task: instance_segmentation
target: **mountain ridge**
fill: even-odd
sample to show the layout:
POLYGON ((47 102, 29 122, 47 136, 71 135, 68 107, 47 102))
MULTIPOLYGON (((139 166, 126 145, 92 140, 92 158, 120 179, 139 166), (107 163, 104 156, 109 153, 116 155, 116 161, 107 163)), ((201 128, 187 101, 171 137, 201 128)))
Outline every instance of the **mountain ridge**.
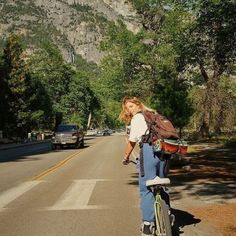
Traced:
POLYGON ((89 1, 83 0, 26 0, 23 2, 19 0, 0 0, 0 36, 2 42, 10 32, 17 32, 23 34, 29 46, 30 50, 37 48, 40 40, 47 38, 56 44, 62 53, 64 59, 68 62, 73 62, 74 55, 79 54, 88 61, 99 63, 104 54, 99 51, 99 45, 105 34, 105 30, 108 22, 121 20, 126 24, 127 28, 135 33, 141 29, 135 12, 130 4, 124 0, 91 0, 89 1))

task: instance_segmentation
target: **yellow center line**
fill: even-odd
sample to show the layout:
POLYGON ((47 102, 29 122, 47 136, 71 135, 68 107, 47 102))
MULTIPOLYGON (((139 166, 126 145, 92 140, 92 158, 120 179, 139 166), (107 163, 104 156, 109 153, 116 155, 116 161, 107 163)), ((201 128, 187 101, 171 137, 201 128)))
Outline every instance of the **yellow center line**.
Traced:
POLYGON ((58 169, 59 168, 74 157, 75 156, 81 152, 80 150, 79 152, 77 152, 69 156, 65 159, 57 164, 48 169, 44 171, 38 175, 33 177, 32 180, 39 180, 46 176, 52 172, 58 169))
MULTIPOLYGON (((91 147, 90 145, 88 148, 84 149, 72 154, 62 161, 48 169, 37 175, 31 178, 31 180, 40 180, 44 177, 55 171, 61 167, 70 160, 76 156, 80 153, 84 151, 89 150, 87 149, 91 147)), ((93 146, 101 142, 103 140, 99 140, 98 142, 93 145, 93 146)))

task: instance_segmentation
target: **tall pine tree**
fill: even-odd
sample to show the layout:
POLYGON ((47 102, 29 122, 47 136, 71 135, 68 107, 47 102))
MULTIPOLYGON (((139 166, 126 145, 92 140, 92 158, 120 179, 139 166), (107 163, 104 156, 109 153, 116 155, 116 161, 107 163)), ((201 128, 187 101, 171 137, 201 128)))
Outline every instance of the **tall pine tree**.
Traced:
POLYGON ((7 38, 5 48, 3 54, 3 63, 2 67, 4 68, 4 81, 6 84, 6 89, 5 89, 7 101, 8 115, 9 118, 7 124, 6 124, 8 131, 7 131, 9 135, 23 136, 26 130, 27 126, 27 120, 29 116, 30 111, 29 106, 29 97, 27 97, 27 93, 30 88, 29 76, 25 60, 25 56, 21 42, 19 36, 12 34, 7 38))

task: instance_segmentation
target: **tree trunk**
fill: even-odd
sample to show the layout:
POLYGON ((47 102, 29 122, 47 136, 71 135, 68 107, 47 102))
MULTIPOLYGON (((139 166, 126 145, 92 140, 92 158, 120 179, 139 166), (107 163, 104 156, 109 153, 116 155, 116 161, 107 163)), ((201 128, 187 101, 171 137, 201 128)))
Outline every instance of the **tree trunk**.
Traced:
POLYGON ((180 126, 179 131, 179 138, 182 138, 182 128, 180 126))
POLYGON ((54 129, 56 130, 57 128, 61 123, 63 119, 63 113, 61 112, 57 112, 55 116, 55 125, 54 129))
POLYGON ((223 127, 224 123, 225 115, 225 111, 227 110, 227 106, 224 101, 221 101, 218 114, 217 114, 216 118, 216 122, 214 127, 214 131, 216 134, 220 134, 222 130, 220 129, 223 127))
POLYGON ((208 79, 206 83, 206 89, 204 105, 203 109, 203 113, 202 122, 199 130, 201 137, 210 137, 210 124, 212 120, 212 110, 217 98, 217 94, 220 76, 220 73, 217 73, 217 71, 214 71, 214 73, 212 77, 206 77, 206 73, 205 70, 201 70, 202 74, 205 79, 208 78, 208 79))

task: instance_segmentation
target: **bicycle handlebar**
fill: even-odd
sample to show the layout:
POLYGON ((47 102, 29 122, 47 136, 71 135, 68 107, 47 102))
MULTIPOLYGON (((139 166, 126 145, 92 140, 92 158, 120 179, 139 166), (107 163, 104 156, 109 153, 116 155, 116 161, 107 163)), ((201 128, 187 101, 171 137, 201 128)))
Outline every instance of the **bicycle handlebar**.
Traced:
POLYGON ((128 165, 130 163, 136 164, 138 163, 132 160, 123 159, 122 162, 123 165, 128 165))

